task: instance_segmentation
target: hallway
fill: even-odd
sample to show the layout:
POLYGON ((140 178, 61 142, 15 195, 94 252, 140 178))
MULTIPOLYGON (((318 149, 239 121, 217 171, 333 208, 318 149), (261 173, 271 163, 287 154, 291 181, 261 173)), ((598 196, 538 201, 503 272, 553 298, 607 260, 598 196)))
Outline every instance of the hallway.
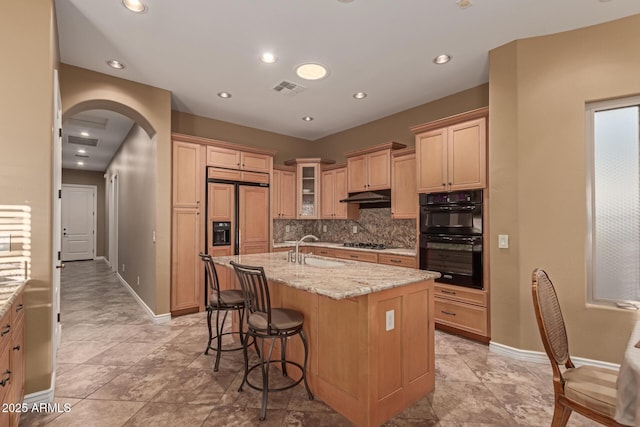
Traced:
MULTIPOLYGON (((62 276, 61 297, 62 341, 58 354, 55 402, 72 406, 67 413, 23 413, 20 426, 221 426, 350 426, 348 421, 319 401, 308 401, 302 387, 270 395, 266 422, 258 423, 260 393, 247 388, 240 394, 237 390, 241 378, 242 360, 241 351, 223 355, 219 373, 212 372, 214 354, 203 355, 207 334, 205 315, 201 313, 176 318, 165 324, 155 325, 103 261, 68 262, 62 276)), ((436 336, 436 390, 387 423, 391 426, 462 426, 468 423, 505 426, 522 425, 541 426, 550 423, 553 396, 549 366, 518 361, 490 353, 488 347, 454 336, 438 332, 436 336)), ((591 426, 591 422, 573 413, 569 426, 591 426)))

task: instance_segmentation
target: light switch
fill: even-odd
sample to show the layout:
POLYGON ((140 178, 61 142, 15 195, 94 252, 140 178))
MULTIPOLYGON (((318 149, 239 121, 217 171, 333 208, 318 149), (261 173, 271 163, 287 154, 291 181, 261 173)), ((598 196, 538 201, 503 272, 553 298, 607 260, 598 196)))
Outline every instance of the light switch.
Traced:
POLYGON ((289 225, 285 225, 285 232, 290 232, 290 227, 289 225))
POLYGON ((356 234, 358 232, 358 228, 357 225, 354 225, 353 228, 353 234, 356 234))
POLYGON ((323 225, 323 232, 327 232, 327 225, 323 225))
POLYGON ((395 319, 394 318, 394 314, 395 314, 394 310, 388 310, 390 311, 386 311, 386 331, 388 331, 393 330, 395 326, 394 323, 395 319))
POLYGON ((509 246, 509 237, 510 236, 501 234, 499 235, 498 236, 498 248, 508 248, 509 246))

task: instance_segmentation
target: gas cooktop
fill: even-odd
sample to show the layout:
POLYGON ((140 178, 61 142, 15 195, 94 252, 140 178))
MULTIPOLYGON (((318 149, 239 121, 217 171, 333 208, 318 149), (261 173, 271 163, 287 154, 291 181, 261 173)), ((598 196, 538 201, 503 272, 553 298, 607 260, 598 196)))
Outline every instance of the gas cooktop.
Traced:
POLYGON ((384 245, 386 244, 378 243, 366 243, 360 242, 356 243, 352 242, 344 242, 343 245, 345 247, 366 249, 383 250, 388 248, 384 245))

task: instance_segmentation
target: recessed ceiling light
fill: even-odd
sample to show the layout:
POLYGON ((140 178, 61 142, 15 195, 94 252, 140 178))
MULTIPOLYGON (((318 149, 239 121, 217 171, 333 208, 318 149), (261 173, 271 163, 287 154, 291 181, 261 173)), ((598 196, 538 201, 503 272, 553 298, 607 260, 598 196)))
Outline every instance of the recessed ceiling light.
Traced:
POLYGON ((77 164, 79 166, 83 166, 84 164, 84 162, 80 161, 78 161, 77 164))
POLYGON ((109 65, 109 66, 115 69, 124 69, 125 67, 125 65, 121 62, 117 60, 112 59, 105 62, 109 65))
POLYGON ((310 121, 314 120, 314 118, 310 116, 305 116, 301 119, 304 121, 310 122, 310 121))
POLYGON ((265 52, 260 56, 260 60, 265 63, 274 63, 278 60, 277 59, 271 52, 265 52))
POLYGON ((324 78, 328 73, 327 69, 323 65, 316 63, 306 63, 297 67, 296 72, 298 76, 304 79, 311 80, 318 80, 324 78))
POLYGON ((224 92, 219 92, 217 95, 221 98, 228 99, 226 98, 231 98, 232 96, 229 92, 223 91, 224 92))
POLYGON ((355 0, 338 0, 338 2, 343 3, 350 3, 354 1, 355 0))
POLYGON ((136 13, 143 13, 147 11, 147 9, 145 5, 138 0, 123 0, 122 2, 125 7, 130 10, 136 13))
POLYGON ((445 64, 449 62, 452 58, 452 56, 447 54, 441 54, 434 58, 433 61, 436 64, 445 64))
POLYGON ((83 131, 79 134, 84 137, 88 137, 89 135, 89 133, 85 131, 83 131))
POLYGON ((356 99, 363 99, 367 97, 367 94, 364 92, 358 92, 353 95, 353 97, 356 99))
POLYGON ((472 5, 472 1, 470 0, 457 0, 456 3, 461 9, 465 9, 471 6, 472 5))
POLYGON ((79 149, 78 148, 77 153, 81 154, 85 154, 86 152, 86 150, 84 149, 79 149))

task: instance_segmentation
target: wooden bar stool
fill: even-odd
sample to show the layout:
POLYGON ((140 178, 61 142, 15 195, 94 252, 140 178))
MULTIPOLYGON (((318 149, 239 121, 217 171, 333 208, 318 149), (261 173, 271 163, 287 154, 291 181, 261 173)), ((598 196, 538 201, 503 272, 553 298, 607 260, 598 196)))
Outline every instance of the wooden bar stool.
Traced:
POLYGON ((209 335, 207 346, 204 353, 208 355, 210 350, 216 351, 216 358, 214 368, 214 372, 218 372, 221 352, 242 350, 244 341, 243 326, 243 322, 245 307, 243 292, 235 289, 227 290, 220 290, 217 273, 211 255, 200 253, 199 255, 205 265, 206 270, 205 275, 208 288, 208 303, 206 307, 207 315, 207 323, 209 335), (236 310, 239 314, 239 332, 222 332, 228 313, 236 310), (241 346, 222 349, 222 337, 231 334, 239 334, 241 346), (213 335, 212 324, 212 315, 215 310, 216 314, 215 336, 213 335), (216 340, 216 347, 211 346, 213 340, 216 340), (221 323, 220 320, 221 311, 224 315, 221 323))
POLYGON ((308 356, 308 345, 306 336, 303 329, 303 315, 298 311, 285 308, 271 308, 268 284, 263 268, 243 265, 231 262, 241 285, 245 300, 245 306, 249 312, 243 348, 245 369, 243 380, 238 391, 241 391, 245 383, 253 389, 259 390, 263 392, 260 420, 265 420, 268 392, 288 390, 303 381, 310 401, 314 398, 309 388, 306 377, 306 368, 308 356), (293 365, 300 369, 302 374, 301 378, 289 385, 277 388, 269 388, 269 367, 272 362, 281 363, 283 375, 287 376, 286 364, 293 365), (302 365, 294 361, 286 360, 286 342, 288 338, 299 334, 304 347, 304 361, 302 365), (262 349, 258 353, 260 362, 250 367, 248 365, 249 336, 254 337, 254 345, 257 338, 261 339, 262 349), (251 384, 248 380, 248 374, 257 367, 261 367, 262 379, 262 386, 251 384), (276 360, 271 360, 275 340, 280 340, 281 358, 276 360), (264 351, 265 340, 270 340, 268 352, 264 351))

